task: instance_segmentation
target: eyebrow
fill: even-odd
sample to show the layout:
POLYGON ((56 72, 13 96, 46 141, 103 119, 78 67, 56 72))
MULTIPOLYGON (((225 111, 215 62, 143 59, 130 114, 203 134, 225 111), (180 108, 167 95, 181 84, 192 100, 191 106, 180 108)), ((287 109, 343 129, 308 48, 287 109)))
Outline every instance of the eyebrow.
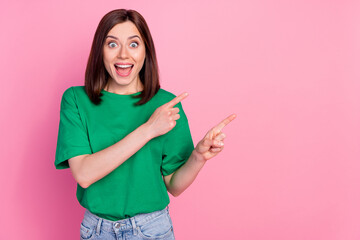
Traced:
MULTIPOLYGON (((105 39, 110 37, 111 38, 115 38, 113 39, 120 40, 116 37, 111 35, 108 35, 108 37, 107 35, 105 39)), ((127 38, 129 39, 137 37, 141 40, 141 39, 138 35, 134 35, 127 38)))

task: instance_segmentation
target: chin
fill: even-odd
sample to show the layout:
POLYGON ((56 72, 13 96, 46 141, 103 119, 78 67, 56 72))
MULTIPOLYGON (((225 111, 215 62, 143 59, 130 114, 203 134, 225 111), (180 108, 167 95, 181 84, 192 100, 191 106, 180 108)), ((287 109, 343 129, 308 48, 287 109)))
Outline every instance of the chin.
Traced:
POLYGON ((133 79, 131 79, 130 76, 126 77, 122 77, 122 78, 118 76, 115 77, 117 78, 113 78, 114 82, 119 85, 124 85, 124 86, 128 85, 133 81, 135 80, 133 79))

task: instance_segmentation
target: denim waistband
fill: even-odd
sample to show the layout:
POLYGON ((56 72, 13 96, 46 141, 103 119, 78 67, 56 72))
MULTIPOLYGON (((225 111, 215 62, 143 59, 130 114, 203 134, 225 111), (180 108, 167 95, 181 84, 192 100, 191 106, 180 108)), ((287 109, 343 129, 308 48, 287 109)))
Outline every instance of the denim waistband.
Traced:
POLYGON ((87 209, 85 211, 84 217, 83 221, 88 224, 93 225, 91 226, 95 225, 96 227, 97 232, 99 232, 100 228, 105 230, 106 231, 111 231, 115 229, 122 231, 125 231, 131 229, 136 230, 137 226, 142 225, 146 223, 152 219, 160 215, 165 213, 169 213, 169 206, 166 206, 164 209, 156 211, 149 213, 138 214, 132 217, 116 221, 113 221, 102 218, 92 213, 87 209))

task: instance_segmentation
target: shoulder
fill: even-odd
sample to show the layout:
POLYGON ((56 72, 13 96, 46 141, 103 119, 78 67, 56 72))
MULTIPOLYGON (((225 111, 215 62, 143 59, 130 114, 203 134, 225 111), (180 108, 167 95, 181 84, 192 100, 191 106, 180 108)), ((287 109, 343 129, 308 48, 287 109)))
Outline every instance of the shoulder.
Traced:
POLYGON ((159 94, 159 97, 166 98, 171 98, 176 97, 176 95, 172 93, 171 92, 166 90, 162 88, 160 88, 157 93, 158 96, 159 94))
POLYGON ((73 86, 68 89, 72 89, 74 95, 79 95, 86 94, 85 87, 86 86, 73 86))
MULTIPOLYGON (((164 89, 160 88, 157 94, 159 98, 163 101, 163 103, 169 102, 170 101, 176 97, 178 96, 176 95, 171 92, 164 89)), ((181 104, 181 102, 179 102, 176 106, 182 105, 181 104)))
POLYGON ((65 91, 63 93, 63 99, 75 99, 80 96, 86 94, 85 87, 83 86, 72 86, 65 89, 65 91))
POLYGON ((84 86, 71 86, 64 90, 61 101, 62 106, 63 105, 69 105, 74 106, 78 104, 78 101, 82 101, 80 100, 85 96, 87 96, 86 93, 84 86))
POLYGON ((62 99, 61 100, 62 102, 66 102, 71 101, 74 97, 73 87, 67 87, 69 88, 65 89, 62 95, 62 99))
MULTIPOLYGON (((178 96, 173 93, 164 89, 160 88, 158 92, 158 94, 162 96, 162 104, 164 104, 174 99, 174 98, 178 96)), ((181 116, 180 119, 182 120, 178 121, 180 123, 184 121, 184 119, 187 123, 187 118, 184 110, 182 102, 180 101, 173 107, 179 109, 179 115, 181 116)))

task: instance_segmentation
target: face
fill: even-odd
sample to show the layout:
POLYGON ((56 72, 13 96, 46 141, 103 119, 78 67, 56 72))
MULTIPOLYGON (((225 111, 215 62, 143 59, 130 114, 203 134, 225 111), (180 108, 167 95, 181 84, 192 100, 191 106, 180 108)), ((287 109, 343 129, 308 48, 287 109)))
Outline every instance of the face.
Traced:
POLYGON ((108 83, 105 89, 120 94, 128 94, 137 92, 144 89, 139 77, 139 73, 143 66, 146 54, 145 49, 145 45, 136 26, 130 21, 125 21, 127 22, 120 23, 114 26, 107 34, 103 48, 104 65, 110 76, 108 83))

